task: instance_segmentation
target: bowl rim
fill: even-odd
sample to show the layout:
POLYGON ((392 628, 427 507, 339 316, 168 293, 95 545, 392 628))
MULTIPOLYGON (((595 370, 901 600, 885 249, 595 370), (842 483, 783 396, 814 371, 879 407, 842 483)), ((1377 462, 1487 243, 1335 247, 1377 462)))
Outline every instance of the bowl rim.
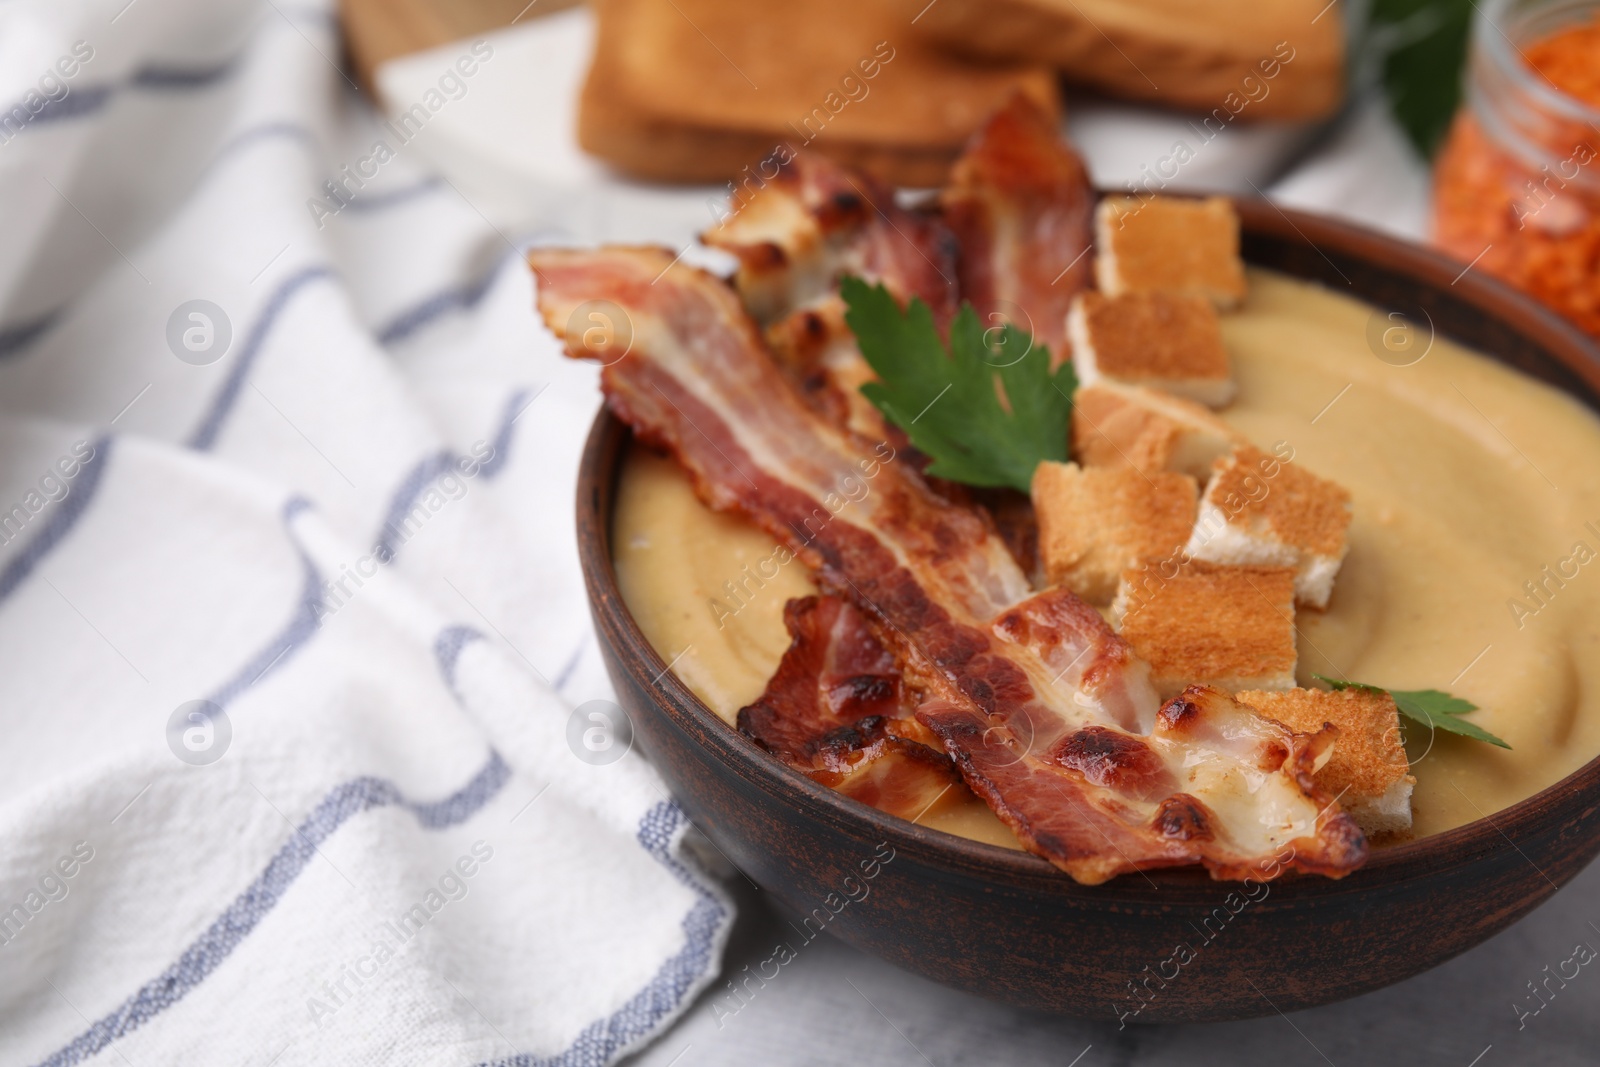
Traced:
MULTIPOLYGON (((785 801, 804 818, 819 819, 846 835, 885 841, 929 864, 1002 884, 1047 882, 1050 891, 1092 900, 1126 902, 1158 892, 1164 904, 1175 903, 1174 893, 1210 900, 1219 884, 1198 865, 1128 873, 1096 886, 1081 885, 1042 858, 1025 851, 968 839, 892 816, 836 792, 762 752, 698 698, 649 642, 622 596, 614 566, 610 526, 617 484, 633 436, 630 429, 603 404, 591 427, 580 461, 577 498, 577 528, 580 562, 599 638, 619 646, 614 650, 641 690, 657 689, 668 716, 685 715, 703 737, 690 737, 748 783, 785 801), (630 659, 650 672, 633 671, 630 659)), ((1585 383, 1594 395, 1575 399, 1600 408, 1600 348, 1578 329, 1527 296, 1432 249, 1338 219, 1280 207, 1260 198, 1230 197, 1239 211, 1244 235, 1274 238, 1310 247, 1342 275, 1319 241, 1344 256, 1442 293, 1454 289, 1462 300, 1540 347, 1585 383)), ((1542 828, 1600 798, 1599 753, 1580 768, 1522 800, 1449 830, 1372 850, 1365 865, 1340 880, 1301 874, 1277 878, 1274 895, 1290 899, 1345 894, 1422 878, 1476 861, 1507 846, 1521 853, 1517 836, 1542 828)), ((1325 284, 1324 279, 1271 267, 1293 277, 1325 284)), ((1465 346, 1503 362, 1468 339, 1465 346)), ((1542 869, 1524 854, 1531 867, 1550 882, 1542 869)))

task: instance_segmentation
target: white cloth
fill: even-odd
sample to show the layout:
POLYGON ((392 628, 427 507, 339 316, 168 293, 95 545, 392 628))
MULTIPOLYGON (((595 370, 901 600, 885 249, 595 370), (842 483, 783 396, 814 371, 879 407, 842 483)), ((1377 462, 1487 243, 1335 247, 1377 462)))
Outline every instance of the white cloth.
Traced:
POLYGON ((562 359, 531 313, 531 283, 514 246, 530 235, 502 233, 375 118, 334 63, 341 49, 330 6, 231 0, 20 0, 0 7, 0 100, 17 102, 0 129, 0 601, 0 1064, 605 1064, 662 1028, 716 975, 732 905, 684 849, 685 819, 636 752, 596 766, 573 708, 608 697, 576 561, 571 506, 578 452, 599 399, 591 369, 562 359), (364 184, 336 214, 321 185, 348 165, 364 184), (168 721, 196 699, 224 708, 222 720, 168 721), (172 314, 193 299, 221 308, 206 321, 172 314))

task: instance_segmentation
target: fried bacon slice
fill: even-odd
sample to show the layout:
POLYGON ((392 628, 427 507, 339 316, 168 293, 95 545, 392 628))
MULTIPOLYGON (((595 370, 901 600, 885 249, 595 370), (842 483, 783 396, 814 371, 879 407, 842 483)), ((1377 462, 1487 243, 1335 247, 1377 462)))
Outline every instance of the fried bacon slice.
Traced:
POLYGON ((540 249, 530 254, 540 312, 574 357, 602 358, 601 383, 610 406, 643 440, 672 452, 709 508, 739 512, 798 553, 825 592, 844 597, 868 615, 926 702, 916 717, 937 733, 969 784, 1006 819, 1024 845, 1084 883, 1097 883, 1123 872, 1187 863, 1203 863, 1216 877, 1271 877, 1289 868, 1340 876, 1365 861, 1365 842, 1350 817, 1317 792, 1301 769, 1316 745, 1251 717, 1247 709, 1209 698, 1163 709, 1167 725, 1160 723, 1146 669, 1094 611, 1063 591, 1037 595, 988 523, 937 494, 885 444, 874 449, 822 420, 787 383, 732 290, 712 276, 676 262, 666 249, 610 248, 593 251, 540 249), (588 350, 576 311, 593 300, 609 301, 628 321, 631 344, 625 356, 588 350), (1102 742, 1134 751, 1139 774, 1104 769, 1093 756, 1102 742), (1027 776, 1000 773, 1020 760, 1027 776))
POLYGON ((1316 787, 1311 776, 1331 750, 1334 727, 1310 735, 1297 734, 1210 687, 1193 686, 1161 708, 1152 734, 1144 737, 1095 724, 1029 735, 1044 724, 1034 716, 997 725, 976 709, 935 700, 919 708, 918 717, 946 740, 965 781, 1022 840, 1083 882, 1092 883, 1129 868, 1147 869, 1192 863, 1197 855, 1216 878, 1260 878, 1276 869, 1267 856, 1299 869, 1339 877, 1360 865, 1366 854, 1365 839, 1348 814, 1331 815, 1334 800, 1316 787), (1297 811, 1279 822, 1272 813, 1297 811), (1321 815, 1305 815, 1308 801, 1321 815), (1296 831, 1315 826, 1314 838, 1296 831))
POLYGON ((941 327, 954 315, 957 304, 956 248, 953 236, 936 217, 899 208, 892 191, 821 156, 799 151, 780 167, 776 176, 733 202, 733 213, 701 237, 705 243, 736 255, 740 264, 734 281, 747 310, 767 326, 767 340, 811 404, 831 421, 873 439, 897 436, 886 427, 880 413, 860 394, 859 386, 874 377, 844 320, 844 303, 837 293, 838 277, 849 273, 886 286, 903 304, 916 297, 928 304, 941 327))
POLYGON ((835 595, 791 600, 785 607, 785 624, 793 640, 761 697, 738 713, 737 728, 766 751, 818 781, 890 814, 915 821, 948 795, 968 793, 939 740, 912 716, 916 703, 903 680, 895 656, 877 639, 864 613, 835 595))
POLYGON ((737 728, 764 749, 795 767, 833 769, 826 739, 868 718, 909 719, 916 709, 894 655, 876 638, 865 615, 840 597, 812 596, 788 601, 783 616, 791 642, 761 697, 738 712, 737 728))
POLYGON ((861 761, 831 787, 862 803, 913 822, 939 807, 953 806, 970 795, 951 759, 942 752, 923 744, 887 733, 883 736, 881 752, 861 761))
MULTIPOLYGON (((954 168, 952 185, 942 195, 943 221, 895 207, 888 192, 824 159, 801 153, 772 181, 760 186, 732 218, 704 235, 706 242, 736 254, 741 265, 735 282, 748 311, 769 324, 765 338, 813 408, 830 421, 872 440, 887 439, 902 447, 906 439, 860 394, 860 386, 874 378, 843 318, 844 304, 835 291, 837 276, 848 271, 885 284, 905 304, 915 295, 929 304, 941 326, 953 316, 957 297, 971 301, 985 323, 1011 319, 1048 347, 1056 364, 1069 357, 1064 324, 1072 296, 1090 284, 1093 194, 1085 168, 1044 111, 1020 94, 982 128, 954 168), (830 197, 858 192, 884 210, 845 226, 830 197)), ((963 487, 939 486, 940 491, 958 503, 978 502, 988 510, 1017 560, 1029 572, 1037 569, 1037 532, 1027 497, 1005 490, 971 493, 963 487)))
POLYGON ((885 420, 882 415, 860 391, 861 386, 877 377, 860 352, 855 337, 844 321, 845 303, 836 293, 781 319, 766 330, 767 342, 809 404, 830 423, 845 428, 869 440, 890 439, 899 448, 908 444, 902 431, 885 420))
POLYGON ((936 217, 898 207, 892 191, 819 155, 799 151, 779 167, 776 175, 733 203, 730 215, 700 237, 705 244, 730 252, 740 261, 735 284, 748 312, 765 325, 835 294, 837 279, 847 272, 884 285, 904 303, 915 295, 928 303, 937 322, 946 323, 957 307, 956 247, 951 234, 936 217))
POLYGON ((997 316, 1029 331, 1036 342, 1046 344, 1056 365, 1068 358, 1066 319, 1073 295, 1089 287, 1091 281, 1094 193, 1084 164, 1038 105, 1018 94, 985 124, 953 169, 950 183, 940 196, 945 220, 958 239, 960 291, 987 324, 997 316))

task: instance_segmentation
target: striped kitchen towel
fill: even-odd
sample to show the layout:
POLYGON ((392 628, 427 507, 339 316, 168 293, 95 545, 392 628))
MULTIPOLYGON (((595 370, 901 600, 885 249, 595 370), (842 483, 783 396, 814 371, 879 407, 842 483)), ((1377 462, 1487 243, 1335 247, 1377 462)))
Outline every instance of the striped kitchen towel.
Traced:
POLYGON ((731 904, 686 848, 687 821, 630 743, 599 661, 576 560, 572 510, 577 453, 599 400, 592 369, 563 360, 534 317, 521 248, 561 233, 504 233, 426 164, 417 142, 496 59, 492 42, 465 42, 399 125, 379 120, 348 81, 330 5, 284 0, 13 0, 0 18, 0 622, 0 1064, 605 1064, 659 1032, 717 973, 731 904))

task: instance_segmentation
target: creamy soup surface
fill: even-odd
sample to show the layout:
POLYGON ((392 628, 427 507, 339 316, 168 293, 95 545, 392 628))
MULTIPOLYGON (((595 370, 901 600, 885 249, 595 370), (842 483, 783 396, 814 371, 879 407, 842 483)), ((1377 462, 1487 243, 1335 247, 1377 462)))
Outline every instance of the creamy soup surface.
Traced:
MULTIPOLYGON (((1223 416, 1261 447, 1287 442, 1297 463, 1350 489, 1354 500, 1349 551, 1327 611, 1298 610, 1299 683, 1321 674, 1402 689, 1441 688, 1480 706, 1470 719, 1512 745, 1511 751, 1407 725, 1407 744, 1415 776, 1414 835, 1457 827, 1523 799, 1578 769, 1600 752, 1600 421, 1577 401, 1440 337, 1408 367, 1379 360, 1367 343, 1371 306, 1311 285, 1253 269, 1249 299, 1222 323, 1241 389, 1223 416)), ((704 509, 673 462, 637 449, 623 472, 615 518, 615 559, 621 592, 651 643, 681 679, 727 722, 760 694, 788 643, 781 615, 786 600, 816 591, 798 561, 781 566, 775 541, 742 521, 704 509), (736 600, 725 585, 746 569, 776 576, 736 600)), ((1017 848, 1011 833, 976 799, 928 814, 923 824, 1017 848)))

